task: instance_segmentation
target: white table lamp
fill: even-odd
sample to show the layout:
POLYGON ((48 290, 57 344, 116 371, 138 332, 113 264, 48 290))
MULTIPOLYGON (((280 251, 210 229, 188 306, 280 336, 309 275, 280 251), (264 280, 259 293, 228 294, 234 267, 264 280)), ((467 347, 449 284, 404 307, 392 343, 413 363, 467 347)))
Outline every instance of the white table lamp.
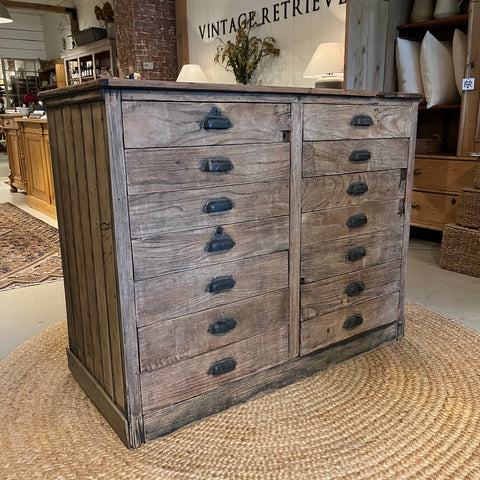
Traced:
POLYGON ((207 83, 209 82, 205 74, 199 65, 193 64, 184 64, 178 76, 176 81, 179 82, 207 83))
POLYGON ((342 84, 344 79, 344 46, 340 43, 324 43, 319 44, 303 75, 306 78, 316 78, 315 88, 342 88, 342 84))

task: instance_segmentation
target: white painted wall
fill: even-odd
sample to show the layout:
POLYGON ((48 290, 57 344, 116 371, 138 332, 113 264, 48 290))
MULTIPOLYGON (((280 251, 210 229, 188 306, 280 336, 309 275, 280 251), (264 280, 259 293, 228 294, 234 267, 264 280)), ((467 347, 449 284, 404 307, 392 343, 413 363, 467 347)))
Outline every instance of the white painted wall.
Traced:
MULTIPOLYGON (((256 10, 258 21, 262 18, 262 8, 268 8, 270 22, 253 31, 258 37, 273 36, 281 52, 279 58, 269 59, 260 67, 258 81, 265 85, 314 87, 315 79, 303 79, 303 73, 315 50, 319 43, 330 42, 339 42, 344 44, 345 32, 346 4, 339 0, 290 0, 281 2, 273 0, 242 0, 188 0, 188 28, 190 63, 199 64, 205 72, 209 80, 216 83, 236 83, 233 74, 225 71, 221 66, 215 64, 213 59, 219 42, 216 38, 208 38, 207 28, 202 40, 201 29, 206 25, 227 19, 225 25, 227 34, 220 38, 234 40, 235 33, 228 34, 231 18, 238 20, 240 14, 256 10), (294 6, 298 6, 302 14, 293 16, 294 6), (273 21, 276 9, 278 21, 273 21)), ((223 33, 222 26, 219 33, 223 33)))
POLYGON ((51 13, 41 15, 41 17, 44 34, 46 58, 49 59, 59 58, 63 50, 71 48, 72 44, 70 18, 68 15, 63 15, 51 13))
POLYGON ((46 59, 45 44, 41 15, 19 13, 11 11, 13 22, 5 24, 0 24, 0 57, 8 58, 35 59, 39 58, 46 59))
MULTIPOLYGON (((96 5, 103 7, 104 1, 102 0, 81 0, 76 2, 76 7, 78 16, 79 26, 79 30, 84 30, 90 27, 100 27, 102 26, 96 18, 94 13, 94 9, 96 5)), ((115 5, 111 2, 110 2, 113 6, 115 10, 115 5)))

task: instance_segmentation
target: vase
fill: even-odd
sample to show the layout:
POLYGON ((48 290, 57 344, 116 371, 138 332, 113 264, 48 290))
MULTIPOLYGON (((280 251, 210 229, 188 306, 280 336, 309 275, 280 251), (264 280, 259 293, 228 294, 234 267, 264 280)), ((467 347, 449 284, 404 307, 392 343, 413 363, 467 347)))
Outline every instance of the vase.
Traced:
POLYGON ((445 18, 457 15, 460 15, 461 10, 459 5, 463 2, 458 2, 458 0, 437 0, 437 1, 434 13, 434 18, 445 18))

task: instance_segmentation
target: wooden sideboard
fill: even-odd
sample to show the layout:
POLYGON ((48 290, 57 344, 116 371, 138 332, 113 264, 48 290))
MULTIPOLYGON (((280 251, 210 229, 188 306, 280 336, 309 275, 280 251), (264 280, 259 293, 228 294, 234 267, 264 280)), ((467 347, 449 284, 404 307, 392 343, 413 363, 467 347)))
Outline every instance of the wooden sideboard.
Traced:
POLYGON ((405 266, 409 229, 417 108, 416 96, 389 96, 333 90, 202 85, 141 81, 104 80, 42 94, 49 118, 53 167, 64 265, 69 332, 68 362, 72 373, 120 437, 131 448, 255 396, 262 395, 403 335, 405 266))
POLYGON ((48 130, 47 120, 27 118, 20 115, 0 115, 0 119, 6 135, 7 145, 7 153, 10 171, 9 178, 11 191, 25 190, 27 195, 27 204, 31 207, 56 219, 56 212, 48 130))
POLYGON ((9 165, 9 179, 11 192, 16 192, 19 190, 26 190, 27 181, 26 178, 25 166, 23 160, 20 149, 18 135, 18 126, 14 119, 21 118, 22 114, 0 114, 0 123, 4 131, 6 142, 6 147, 9 165))

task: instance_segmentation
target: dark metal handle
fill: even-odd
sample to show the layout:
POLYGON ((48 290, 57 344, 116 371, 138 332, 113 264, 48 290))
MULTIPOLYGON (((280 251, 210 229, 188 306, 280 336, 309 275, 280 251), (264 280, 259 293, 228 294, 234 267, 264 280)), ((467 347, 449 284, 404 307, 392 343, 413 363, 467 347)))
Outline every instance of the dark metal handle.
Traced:
POLYGON ((212 158, 207 159, 202 163, 201 170, 205 172, 227 172, 233 169, 233 165, 230 159, 222 157, 212 158))
POLYGON ((222 112, 217 107, 213 107, 210 112, 208 116, 200 123, 200 127, 207 130, 213 129, 214 130, 220 130, 232 128, 232 124, 228 118, 222 114, 222 112))
POLYGON ((220 319, 211 324, 208 329, 208 333, 214 335, 223 334, 228 332, 234 329, 237 325, 236 320, 232 317, 225 317, 227 318, 220 319))
POLYGON ((367 224, 367 216, 363 214, 359 214, 351 216, 348 220, 347 219, 346 225, 351 228, 357 228, 367 224))
POLYGON ((350 261, 355 261, 360 259, 366 256, 366 251, 365 247, 354 247, 348 251, 346 255, 346 259, 350 261))
POLYGON ((343 325, 343 328, 348 330, 349 329, 353 329, 363 324, 363 317, 359 314, 347 318, 343 325))
POLYGON ((222 198, 211 199, 206 202, 203 208, 203 212, 209 214, 228 211, 233 209, 234 205, 232 200, 226 197, 220 197, 222 198))
POLYGON ((371 159, 371 153, 367 150, 356 150, 351 153, 349 160, 351 162, 356 162, 360 163, 361 162, 365 162, 371 159))
POLYGON ((233 289, 236 284, 235 280, 230 276, 225 277, 219 277, 211 280, 207 287, 207 292, 212 293, 219 293, 223 291, 233 289))
POLYGON ((215 231, 214 236, 207 244, 204 251, 211 253, 218 252, 231 249, 235 246, 234 240, 228 235, 224 233, 223 227, 217 227, 215 231))
POLYGON ((360 114, 361 115, 356 115, 352 120, 351 124, 354 126, 359 127, 369 127, 373 125, 374 123, 372 118, 368 115, 360 114))
POLYGON ((352 296, 357 295, 361 293, 365 290, 365 286, 364 282, 359 281, 357 282, 353 282, 348 285, 345 290, 345 294, 348 296, 352 296))
POLYGON ((360 195, 366 193, 368 190, 368 185, 364 182, 354 182, 349 185, 349 186, 347 190, 347 194, 352 195, 360 195))
POLYGON ((237 362, 232 358, 227 358, 213 363, 208 370, 208 374, 214 376, 219 376, 225 374, 234 370, 237 366, 237 362))

